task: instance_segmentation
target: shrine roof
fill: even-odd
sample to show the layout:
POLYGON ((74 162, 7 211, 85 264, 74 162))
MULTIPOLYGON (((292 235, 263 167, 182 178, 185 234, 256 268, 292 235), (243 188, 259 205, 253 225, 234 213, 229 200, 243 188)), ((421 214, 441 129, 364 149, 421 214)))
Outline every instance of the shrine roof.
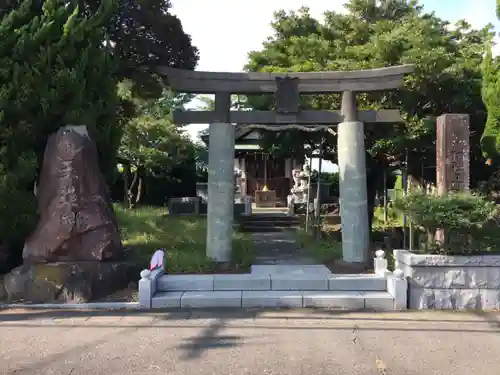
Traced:
MULTIPOLYGON (((235 149, 237 145, 238 146, 250 146, 249 149, 255 150, 256 148, 252 145, 258 144, 258 140, 248 140, 244 138, 253 132, 257 130, 251 129, 246 126, 238 125, 238 123, 235 127, 235 149)), ((209 140, 209 134, 207 133, 201 137, 202 141, 208 146, 209 140)), ((240 149, 245 149, 243 148, 237 147, 240 149)))

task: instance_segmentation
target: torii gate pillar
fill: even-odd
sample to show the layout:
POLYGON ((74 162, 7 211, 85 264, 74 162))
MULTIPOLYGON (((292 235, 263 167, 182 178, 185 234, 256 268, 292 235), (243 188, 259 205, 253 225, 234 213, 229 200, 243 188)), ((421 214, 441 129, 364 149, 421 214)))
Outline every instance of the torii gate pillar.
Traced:
POLYGON ((338 124, 337 134, 338 150, 339 185, 339 196, 342 236, 342 260, 348 264, 363 263, 368 262, 369 234, 369 228, 367 194, 366 169, 364 134, 364 123, 358 120, 355 93, 347 91, 342 94, 342 106, 341 110, 345 120, 338 124))
POLYGON ((208 177, 207 235, 206 253, 208 257, 217 262, 229 262, 231 258, 233 233, 233 213, 235 189, 234 172, 234 160, 235 126, 229 122, 230 100, 230 95, 226 93, 217 93, 215 97, 215 111, 217 115, 217 121, 209 124, 209 154, 208 177))

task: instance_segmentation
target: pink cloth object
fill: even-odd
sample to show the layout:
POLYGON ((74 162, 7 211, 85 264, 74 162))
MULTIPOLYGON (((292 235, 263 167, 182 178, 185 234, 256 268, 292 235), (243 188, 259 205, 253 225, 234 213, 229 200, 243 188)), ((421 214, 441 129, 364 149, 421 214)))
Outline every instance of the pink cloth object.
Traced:
POLYGON ((157 250, 153 255, 151 259, 150 266, 150 271, 152 271, 155 269, 159 268, 163 268, 164 264, 164 251, 162 250, 157 250))

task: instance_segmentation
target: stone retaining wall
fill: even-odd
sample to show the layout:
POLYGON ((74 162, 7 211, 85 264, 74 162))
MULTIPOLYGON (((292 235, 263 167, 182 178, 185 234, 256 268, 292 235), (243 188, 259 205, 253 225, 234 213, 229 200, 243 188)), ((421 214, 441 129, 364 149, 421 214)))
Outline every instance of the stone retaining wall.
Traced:
POLYGON ((408 280, 408 301, 410 309, 495 309, 500 308, 500 255, 464 256, 452 256, 416 254, 406 250, 394 250, 395 268, 403 271, 405 276, 408 280))

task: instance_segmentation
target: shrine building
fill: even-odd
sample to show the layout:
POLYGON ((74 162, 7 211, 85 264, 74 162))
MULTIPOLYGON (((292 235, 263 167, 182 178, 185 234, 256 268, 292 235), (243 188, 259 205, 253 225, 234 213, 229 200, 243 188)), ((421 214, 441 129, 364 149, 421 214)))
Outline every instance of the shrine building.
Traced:
MULTIPOLYGON (((266 203, 261 200, 274 200, 274 202, 266 202, 271 206, 278 205, 276 206, 286 205, 287 198, 294 183, 292 176, 292 170, 301 167, 300 161, 294 158, 283 158, 275 157, 263 151, 259 144, 261 134, 258 129, 250 129, 245 126, 236 125, 235 134, 235 169, 241 171, 242 177, 238 186, 241 197, 248 196, 253 197, 255 202, 260 205, 266 203)), ((202 137, 203 142, 208 146, 209 138, 208 134, 202 137)))

